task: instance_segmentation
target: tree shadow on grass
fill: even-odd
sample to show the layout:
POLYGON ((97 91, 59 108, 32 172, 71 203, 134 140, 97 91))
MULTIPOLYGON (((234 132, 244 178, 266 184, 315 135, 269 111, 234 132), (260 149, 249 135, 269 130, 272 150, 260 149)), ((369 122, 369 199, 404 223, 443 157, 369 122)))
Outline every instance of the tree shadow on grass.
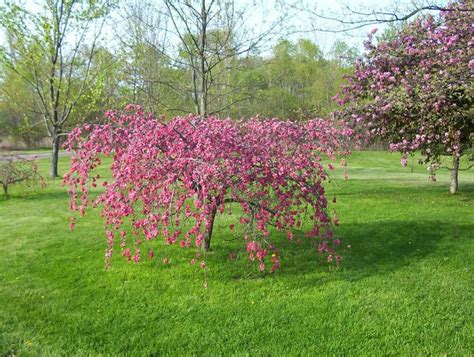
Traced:
MULTIPOLYGON (((419 261, 441 249, 458 249, 459 237, 468 237, 470 233, 474 231, 474 224, 457 225, 438 221, 424 221, 420 222, 408 221, 382 221, 374 223, 340 225, 337 234, 343 237, 340 252, 343 257, 343 261, 340 269, 330 272, 329 266, 317 252, 310 241, 303 239, 301 243, 287 242, 282 235, 279 245, 282 254, 281 269, 277 274, 282 278, 288 278, 288 282, 297 286, 315 286, 330 281, 338 280, 355 281, 376 275, 385 274, 396 271, 419 261), (296 279, 304 275, 305 279, 296 279), (443 248, 438 247, 442 241, 443 248), (351 247, 347 248, 348 243, 351 247)), ((245 271, 232 276, 236 279, 245 279, 245 271)))
POLYGON ((474 192, 474 184, 468 183, 460 183, 460 184, 457 194, 453 195, 449 193, 449 185, 438 185, 422 184, 418 185, 414 184, 409 186, 404 185, 401 181, 400 186, 396 185, 387 187, 387 185, 378 181, 373 184, 368 183, 367 180, 359 180, 358 184, 363 181, 363 185, 353 187, 350 191, 341 189, 330 190, 331 194, 335 194, 337 196, 358 196, 362 193, 370 195, 391 194, 400 195, 402 190, 404 195, 419 195, 421 188, 424 193, 431 193, 448 197, 456 197, 461 196, 460 199, 465 201, 474 200, 473 194, 474 192))

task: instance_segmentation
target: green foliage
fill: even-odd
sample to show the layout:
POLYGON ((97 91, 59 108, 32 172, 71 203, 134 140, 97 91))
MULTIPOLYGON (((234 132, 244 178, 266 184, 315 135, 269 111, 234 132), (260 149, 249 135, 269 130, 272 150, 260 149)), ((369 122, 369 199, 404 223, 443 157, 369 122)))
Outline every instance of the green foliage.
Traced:
POLYGON ((11 122, 16 120, 12 107, 20 108, 19 117, 27 116, 35 125, 42 124, 45 132, 55 141, 60 133, 68 130, 68 125, 73 126, 87 113, 96 110, 99 103, 104 103, 105 94, 103 88, 105 79, 110 73, 109 69, 101 65, 103 56, 97 50, 97 34, 91 30, 99 19, 106 15, 113 5, 107 1, 91 1, 83 2, 64 0, 58 2, 47 0, 40 4, 37 12, 29 11, 27 6, 21 6, 9 1, 0 10, 0 27, 6 32, 6 42, 0 46, 0 64, 3 71, 0 84, 1 102, 2 109, 9 112, 6 119, 11 122))
POLYGON ((250 71, 244 70, 236 74, 237 79, 245 81, 249 99, 243 110, 237 107, 237 114, 250 115, 257 113, 267 117, 273 117, 303 119, 310 117, 318 117, 328 115, 335 107, 332 98, 337 92, 344 80, 343 75, 347 73, 348 69, 338 61, 326 59, 316 44, 308 40, 302 39, 295 43, 285 40, 280 41, 274 48, 271 58, 251 58, 246 61, 253 61, 253 67, 250 71))
MULTIPOLYGON (((210 99, 208 111, 222 116, 241 117, 249 117, 258 114, 267 117, 295 118, 299 119, 326 115, 336 108, 331 98, 338 92, 344 80, 343 76, 350 71, 354 57, 348 57, 343 61, 326 58, 315 43, 308 40, 299 40, 296 44, 283 39, 274 48, 270 57, 257 54, 231 57, 215 66, 212 73, 214 83, 221 83, 210 88, 208 94, 210 99)), ((119 56, 120 60, 114 57, 115 65, 111 73, 106 76, 111 88, 114 79, 118 84, 110 98, 110 107, 121 107, 130 102, 140 104, 147 110, 170 117, 194 112, 195 108, 192 97, 192 71, 186 67, 175 66, 174 59, 161 52, 147 40, 133 37, 122 50, 119 56)), ((212 48, 212 41, 218 42, 223 33, 212 30, 209 34, 212 48)), ((180 61, 189 61, 189 53, 181 50, 180 61)), ((100 110, 110 109, 99 105, 100 110)), ((351 53, 351 48, 346 51, 351 53)))
POLYGON ((41 116, 35 110, 36 106, 30 90, 24 84, 22 80, 10 69, 0 65, 0 140, 2 136, 8 136, 14 139, 21 140, 28 146, 33 146, 36 141, 46 135, 46 131, 43 125, 41 116))
MULTIPOLYGON (((8 131, 33 143, 38 137, 63 135, 79 123, 96 121, 104 111, 113 108, 121 108, 130 103, 140 104, 145 110, 171 117, 197 111, 193 68, 188 62, 199 59, 199 35, 186 32, 180 48, 172 49, 168 45, 165 21, 151 4, 137 3, 127 7, 126 30, 120 46, 113 48, 102 42, 96 42, 92 24, 98 25, 115 5, 107 1, 74 2, 67 0, 57 2, 46 0, 39 3, 40 11, 34 13, 13 2, 7 2, 0 10, 0 24, 8 37, 0 51, 2 67, 0 83, 0 122, 8 131), (67 41, 58 58, 58 48, 66 42, 57 41, 62 35, 67 41), (70 17, 64 16, 71 9, 70 17)), ((353 65, 356 51, 340 41, 327 56, 314 42, 302 39, 295 42, 283 39, 275 45, 270 55, 259 52, 257 48, 247 51, 238 46, 241 34, 220 24, 206 30, 206 59, 210 68, 206 73, 208 87, 208 113, 236 117, 250 117, 258 113, 262 116, 300 119, 326 115, 334 109, 332 98, 339 90, 344 75, 353 65)))

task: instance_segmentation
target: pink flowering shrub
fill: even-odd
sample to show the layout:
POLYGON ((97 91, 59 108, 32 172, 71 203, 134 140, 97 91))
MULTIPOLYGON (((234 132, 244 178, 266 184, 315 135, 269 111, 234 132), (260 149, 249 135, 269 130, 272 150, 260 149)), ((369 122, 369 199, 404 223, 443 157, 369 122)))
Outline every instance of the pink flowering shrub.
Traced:
MULTIPOLYGON (((327 161, 348 153, 340 140, 351 134, 350 130, 336 128, 331 121, 316 119, 301 123, 271 119, 261 120, 257 118, 237 121, 212 117, 203 119, 196 116, 178 117, 166 122, 144 113, 140 107, 129 105, 123 113, 107 112, 102 125, 87 125, 75 129, 70 133, 65 147, 73 152, 70 171, 63 177, 71 195, 71 209, 83 215, 88 205, 101 205, 107 226, 108 249, 105 254, 108 266, 115 240, 119 240, 123 256, 128 260, 138 261, 146 256, 153 258, 154 252, 144 253, 140 243, 160 237, 170 244, 209 250, 216 213, 231 212, 237 205, 241 208, 230 228, 240 225, 243 231, 242 243, 251 260, 255 260, 261 270, 266 270, 266 265, 271 264, 271 272, 279 267, 278 253, 270 227, 285 232, 290 241, 295 233, 300 233, 304 221, 311 224, 304 236, 313 240, 322 254, 334 254, 335 243, 331 228, 334 222, 331 218, 323 185, 329 178, 327 161), (104 156, 113 158, 111 182, 104 182, 105 192, 92 201, 89 196, 90 188, 97 186, 98 175, 93 172, 104 156), (134 234, 127 234, 126 224, 134 234)), ((202 260, 200 268, 206 267, 202 260)))
POLYGON ((474 130, 473 112, 474 54, 474 8, 472 1, 464 0, 450 4, 446 11, 440 12, 439 19, 431 16, 420 17, 407 25, 392 39, 376 42, 373 37, 375 31, 371 32, 365 44, 366 54, 357 62, 354 74, 348 77, 348 84, 342 89, 342 93, 335 98, 340 104, 346 106, 337 115, 345 120, 356 132, 356 137, 360 140, 381 138, 389 143, 390 150, 402 153, 401 165, 406 166, 407 155, 418 150, 423 154, 422 162, 429 164, 431 174, 439 164, 441 155, 452 155, 455 168, 459 161, 459 157, 471 149, 474 130))

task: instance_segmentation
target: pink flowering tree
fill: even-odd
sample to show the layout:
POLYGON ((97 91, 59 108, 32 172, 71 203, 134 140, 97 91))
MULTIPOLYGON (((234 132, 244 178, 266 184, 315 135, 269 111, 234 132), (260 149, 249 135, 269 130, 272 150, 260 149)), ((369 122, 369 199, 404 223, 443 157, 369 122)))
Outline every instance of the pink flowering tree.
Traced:
POLYGON ((436 168, 440 167, 442 155, 452 156, 450 192, 455 193, 458 187, 458 172, 460 168, 460 157, 468 153, 472 162, 472 147, 474 128, 473 112, 474 46, 474 7, 471 1, 463 0, 452 4, 436 18, 431 16, 419 18, 406 26, 391 40, 375 42, 373 38, 374 29, 365 44, 366 54, 357 62, 354 74, 348 77, 348 83, 336 98, 345 108, 336 114, 345 119, 350 127, 355 129, 357 139, 381 139, 389 142, 389 146, 392 151, 399 151, 402 155, 402 164, 406 165, 407 155, 419 150, 422 154, 421 163, 429 164, 432 180, 436 168))
MULTIPOLYGON (((328 170, 334 169, 329 160, 348 153, 341 143, 344 136, 351 134, 350 130, 336 128, 331 121, 316 119, 301 123, 271 119, 261 120, 257 118, 237 121, 210 117, 204 119, 197 116, 177 117, 167 122, 144 113, 140 107, 130 105, 122 112, 108 112, 102 125, 86 125, 71 132, 66 145, 68 150, 74 151, 69 172, 63 177, 71 195, 71 209, 84 215, 87 205, 101 205, 107 226, 108 247, 106 251, 106 266, 108 266, 115 240, 120 240, 121 254, 137 263, 144 255, 142 242, 160 237, 167 243, 206 251, 210 249, 215 217, 218 213, 234 211, 235 222, 230 225, 230 230, 240 224, 242 231, 242 243, 250 259, 257 262, 261 270, 275 271, 280 264, 275 239, 280 235, 271 233, 270 228, 286 233, 287 239, 291 240, 305 228, 305 237, 314 241, 318 250, 330 261, 339 264, 340 257, 334 253, 339 241, 333 237, 332 226, 337 223, 337 217, 331 215, 323 184, 329 179, 328 170), (111 168, 113 180, 102 183, 106 190, 95 199, 89 197, 90 189, 97 185, 99 177, 94 171, 104 156, 113 158, 111 168), (303 227, 303 222, 310 222, 310 227, 303 227)), ((146 255, 153 257, 154 253, 149 247, 146 255)))

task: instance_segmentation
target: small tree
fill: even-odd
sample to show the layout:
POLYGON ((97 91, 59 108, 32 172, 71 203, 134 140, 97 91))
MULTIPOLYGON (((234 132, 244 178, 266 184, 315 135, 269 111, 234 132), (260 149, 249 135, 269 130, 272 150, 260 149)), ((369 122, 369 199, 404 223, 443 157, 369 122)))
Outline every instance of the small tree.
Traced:
MULTIPOLYGON (((102 214, 111 228, 107 232, 109 247, 106 254, 108 264, 117 230, 126 222, 130 223, 134 233, 135 262, 140 259, 140 232, 147 241, 161 235, 169 245, 179 242, 182 247, 188 247, 193 243, 207 251, 210 247, 215 217, 218 212, 231 212, 233 204, 241 206, 241 212, 235 223, 248 228, 243 238, 250 259, 259 261, 261 270, 265 270, 265 257, 272 252, 273 271, 279 266, 277 252, 269 230, 271 226, 287 233, 288 239, 293 240, 294 230, 300 230, 305 219, 312 223, 306 236, 317 241, 319 252, 333 256, 338 240, 328 243, 333 237, 330 214, 323 184, 328 178, 326 159, 334 159, 336 154, 345 154, 340 139, 349 132, 335 128, 330 121, 316 119, 300 124, 288 121, 251 119, 247 121, 220 120, 214 117, 202 118, 195 116, 177 117, 167 123, 144 114, 140 108, 131 106, 123 114, 112 112, 106 114, 107 124, 76 128, 68 137, 68 148, 75 151, 71 160, 71 168, 64 178, 72 197, 71 208, 83 214, 91 201, 88 197, 90 184, 94 188, 98 177, 92 171, 101 163, 101 156, 113 155, 112 173, 113 181, 104 183, 105 191, 92 204, 103 204, 102 214)), ((126 230, 120 232, 122 250, 126 247, 126 230)), ((130 248, 122 253, 131 259, 130 248)))
POLYGON ((381 138, 389 142, 390 149, 399 151, 403 154, 402 164, 406 164, 406 155, 420 149, 423 156, 421 162, 430 164, 431 172, 440 165, 441 157, 445 155, 452 155, 451 193, 456 193, 458 186, 458 174, 460 157, 469 151, 472 146, 474 127, 473 113, 474 45, 474 11, 471 1, 460 1, 441 11, 438 20, 431 16, 419 18, 407 25, 392 39, 373 43, 373 30, 366 44, 366 54, 357 62, 354 75, 348 77, 349 83, 342 89, 342 97, 338 102, 347 106, 337 114, 342 117, 354 128, 358 130, 358 140, 366 136, 370 139, 381 138))
POLYGON ((28 186, 37 185, 46 186, 43 178, 39 172, 37 165, 34 159, 26 158, 20 155, 14 155, 3 149, 1 149, 0 156, 0 183, 2 186, 5 197, 8 198, 9 194, 8 190, 11 185, 22 182, 28 186))

